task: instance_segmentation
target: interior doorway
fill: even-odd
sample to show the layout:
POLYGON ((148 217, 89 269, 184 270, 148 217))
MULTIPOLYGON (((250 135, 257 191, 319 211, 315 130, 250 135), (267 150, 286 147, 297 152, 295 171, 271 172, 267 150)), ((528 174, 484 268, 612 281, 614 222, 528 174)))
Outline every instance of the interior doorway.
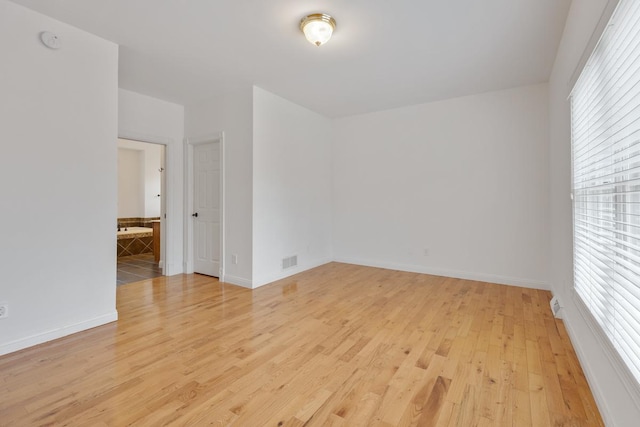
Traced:
POLYGON ((158 277, 164 274, 165 242, 163 230, 166 201, 164 197, 166 166, 164 145, 119 138, 118 143, 118 196, 117 235, 117 285, 158 277))

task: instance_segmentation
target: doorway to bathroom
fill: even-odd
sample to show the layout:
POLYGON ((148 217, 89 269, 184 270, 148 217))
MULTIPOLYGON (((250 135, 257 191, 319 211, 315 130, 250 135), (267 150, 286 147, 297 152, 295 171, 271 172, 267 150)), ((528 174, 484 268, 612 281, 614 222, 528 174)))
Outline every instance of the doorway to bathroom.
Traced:
POLYGON ((118 147, 118 200, 117 237, 117 285, 163 276, 164 252, 164 242, 163 229, 165 206, 164 194, 166 169, 165 168, 165 145, 119 138, 117 143, 118 147))

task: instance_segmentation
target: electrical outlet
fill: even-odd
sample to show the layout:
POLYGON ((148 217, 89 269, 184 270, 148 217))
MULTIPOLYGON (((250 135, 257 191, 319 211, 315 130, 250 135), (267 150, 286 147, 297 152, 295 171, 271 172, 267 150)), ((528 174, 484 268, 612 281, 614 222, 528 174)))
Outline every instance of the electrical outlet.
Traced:
POLYGON ((237 254, 232 254, 232 264, 238 264, 238 258, 237 254))
POLYGON ((0 318, 4 318, 8 317, 8 304, 6 303, 0 303, 0 318))

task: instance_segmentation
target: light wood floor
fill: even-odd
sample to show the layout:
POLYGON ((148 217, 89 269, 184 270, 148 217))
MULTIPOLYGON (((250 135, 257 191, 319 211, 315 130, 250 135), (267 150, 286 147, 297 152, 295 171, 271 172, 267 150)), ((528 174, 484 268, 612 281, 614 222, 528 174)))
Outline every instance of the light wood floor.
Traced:
POLYGON ((311 426, 322 425, 351 426, 597 426, 603 424, 562 322, 549 315, 549 292, 417 274, 332 263, 252 291, 222 283, 199 274, 163 277, 117 287, 120 321, 0 358, 0 425, 158 426, 163 425, 311 426))

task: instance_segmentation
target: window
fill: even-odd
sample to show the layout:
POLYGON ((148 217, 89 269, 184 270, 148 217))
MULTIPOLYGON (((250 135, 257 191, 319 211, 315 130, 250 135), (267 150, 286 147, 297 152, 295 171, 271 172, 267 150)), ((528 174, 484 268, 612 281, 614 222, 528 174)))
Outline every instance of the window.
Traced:
POLYGON ((640 2, 633 0, 621 0, 609 23, 574 87, 571 96, 574 216, 574 282, 575 290, 638 382, 640 382, 640 2))

